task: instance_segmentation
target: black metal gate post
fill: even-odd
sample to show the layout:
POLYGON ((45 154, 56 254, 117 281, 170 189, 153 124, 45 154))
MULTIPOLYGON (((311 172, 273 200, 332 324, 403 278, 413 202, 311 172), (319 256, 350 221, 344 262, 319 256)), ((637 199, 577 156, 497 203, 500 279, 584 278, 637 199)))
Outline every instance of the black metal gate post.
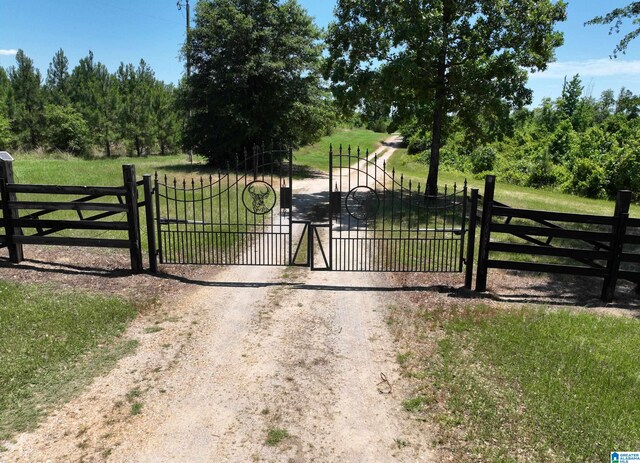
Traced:
POLYGON ((466 263, 465 288, 470 289, 472 288, 473 271, 475 247, 475 239, 477 224, 477 216, 479 191, 478 188, 472 188, 471 193, 469 215, 468 239, 467 246, 466 263))
POLYGON ((24 259, 23 248, 22 244, 16 244, 13 237, 22 235, 22 229, 14 226, 14 220, 19 219, 18 212, 10 207, 10 203, 17 200, 15 193, 8 193, 6 185, 14 183, 13 162, 13 158, 6 152, 0 152, 0 177, 4 180, 2 184, 2 205, 6 231, 7 245, 9 252, 11 263, 21 263, 24 259))
POLYGON ((140 273, 143 271, 139 221, 138 208, 138 197, 135 165, 123 165, 123 171, 124 185, 127 191, 125 196, 127 208, 128 232, 130 244, 130 248, 131 268, 134 273, 140 273))
POLYGON ((607 275, 604 281, 602 291, 601 297, 604 302, 612 302, 614 297, 622 255, 626 230, 626 226, 629 216, 629 211, 632 194, 630 191, 624 190, 618 192, 616 200, 615 213, 615 222, 612 228, 612 238, 610 244, 610 255, 607 264, 607 275))
POLYGON ((150 174, 145 174, 143 177, 144 186, 145 206, 147 233, 149 260, 149 267, 151 272, 155 274, 158 270, 158 262, 157 264, 158 254, 156 244, 154 213, 154 193, 152 183, 152 179, 150 174))
POLYGON ((491 231, 492 213, 495 189, 495 182, 496 178, 492 174, 485 177, 485 187, 483 200, 481 230, 478 257, 478 265, 476 277, 476 292, 482 292, 486 291, 488 267, 489 247, 490 237, 491 231))

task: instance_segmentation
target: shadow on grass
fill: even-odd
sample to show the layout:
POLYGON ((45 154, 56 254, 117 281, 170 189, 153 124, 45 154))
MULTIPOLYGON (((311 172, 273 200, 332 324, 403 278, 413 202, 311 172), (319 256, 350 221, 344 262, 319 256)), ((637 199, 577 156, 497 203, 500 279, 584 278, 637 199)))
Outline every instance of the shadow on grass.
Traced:
POLYGON ((603 277, 582 277, 558 274, 541 274, 512 271, 494 271, 490 270, 488 280, 488 293, 482 293, 466 290, 458 293, 458 297, 471 298, 481 298, 510 303, 525 304, 583 307, 593 308, 602 307, 635 311, 640 311, 640 294, 635 283, 619 279, 616 288, 614 302, 606 303, 600 299, 603 282, 603 277))
POLYGON ((26 259, 22 262, 18 264, 14 264, 8 258, 0 258, 0 268, 7 268, 33 271, 45 274, 47 273, 56 274, 94 276, 108 278, 122 278, 131 276, 133 272, 129 269, 119 268, 115 269, 111 268, 104 268, 83 266, 56 262, 43 261, 35 259, 26 259))

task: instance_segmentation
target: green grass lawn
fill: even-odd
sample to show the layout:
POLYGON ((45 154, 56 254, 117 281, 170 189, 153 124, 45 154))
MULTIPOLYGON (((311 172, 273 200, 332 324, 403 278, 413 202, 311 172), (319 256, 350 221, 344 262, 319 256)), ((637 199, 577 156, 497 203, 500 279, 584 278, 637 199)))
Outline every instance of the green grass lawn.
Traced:
POLYGON ((318 142, 314 144, 306 146, 294 152, 294 165, 315 169, 327 172, 329 167, 329 153, 330 145, 332 145, 335 153, 341 144, 345 150, 349 146, 354 148, 359 146, 363 152, 367 150, 374 152, 389 135, 384 133, 378 133, 364 129, 336 129, 333 134, 324 137, 318 142))
POLYGON ((137 311, 133 306, 117 298, 91 295, 80 292, 61 291, 48 286, 20 285, 0 282, 0 440, 5 440, 16 433, 34 429, 40 419, 53 407, 69 399, 89 383, 93 377, 107 371, 122 356, 133 351, 136 345, 134 341, 122 339, 120 335, 136 315, 137 311))
MULTIPOLYGON (((450 307, 411 314, 418 332, 441 332, 435 354, 416 351, 402 353, 402 369, 423 384, 416 395, 407 398, 404 408, 413 412, 421 412, 439 424, 443 444, 454 451, 460 459, 455 461, 526 462, 607 462, 611 451, 640 449, 640 380, 637 360, 640 355, 640 320, 563 311, 553 312, 540 308, 525 307, 511 311, 471 305, 461 307, 450 307)), ((401 315, 397 310, 415 311, 415 309, 396 309, 394 318, 401 315)))

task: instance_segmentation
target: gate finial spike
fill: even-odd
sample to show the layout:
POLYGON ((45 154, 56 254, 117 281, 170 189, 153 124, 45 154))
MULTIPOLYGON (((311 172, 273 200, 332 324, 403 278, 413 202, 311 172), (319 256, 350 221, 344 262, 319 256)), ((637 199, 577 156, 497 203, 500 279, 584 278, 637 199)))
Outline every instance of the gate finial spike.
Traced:
POLYGON ((332 143, 330 143, 329 150, 329 155, 332 156, 333 154, 333 147, 332 143))

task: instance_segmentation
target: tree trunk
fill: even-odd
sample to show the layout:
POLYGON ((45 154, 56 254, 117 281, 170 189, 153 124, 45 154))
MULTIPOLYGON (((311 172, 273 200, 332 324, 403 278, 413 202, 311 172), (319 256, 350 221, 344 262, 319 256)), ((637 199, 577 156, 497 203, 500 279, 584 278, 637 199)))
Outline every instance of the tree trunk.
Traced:
POLYGON ((442 143, 442 129, 447 110, 446 106, 447 96, 447 84, 446 80, 448 45, 448 30, 452 17, 452 13, 450 2, 445 1, 443 5, 442 30, 442 42, 438 59, 436 87, 434 106, 431 146, 429 170, 425 192, 427 196, 436 196, 438 193, 438 180, 440 157, 440 150, 442 143))
POLYGON ((110 141, 107 139, 105 143, 106 151, 106 155, 107 157, 111 157, 111 152, 110 141))
POLYGON ((432 131, 429 169, 426 188, 425 191, 428 196, 436 196, 438 193, 438 180, 440 157, 440 150, 442 142, 442 128, 446 111, 446 99, 447 95, 446 88, 446 70, 445 53, 443 52, 438 67, 438 77, 434 105, 434 111, 432 131))
POLYGON ((141 150, 142 150, 140 138, 139 137, 135 137, 135 142, 136 152, 138 157, 141 157, 141 150))

